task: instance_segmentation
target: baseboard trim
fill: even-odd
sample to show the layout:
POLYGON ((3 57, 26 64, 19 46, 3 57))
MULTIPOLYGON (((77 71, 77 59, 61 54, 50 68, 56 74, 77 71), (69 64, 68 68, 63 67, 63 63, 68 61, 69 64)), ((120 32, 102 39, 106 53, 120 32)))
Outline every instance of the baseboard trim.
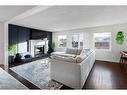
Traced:
POLYGON ((120 62, 107 61, 103 60, 96 60, 94 61, 99 61, 106 62, 115 63, 115 64, 120 62))

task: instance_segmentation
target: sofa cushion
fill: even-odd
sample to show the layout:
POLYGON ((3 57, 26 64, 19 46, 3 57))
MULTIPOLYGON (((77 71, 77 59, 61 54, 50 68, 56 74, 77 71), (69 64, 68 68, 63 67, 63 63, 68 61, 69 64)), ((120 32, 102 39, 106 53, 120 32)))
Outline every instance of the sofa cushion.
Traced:
POLYGON ((72 57, 67 56, 69 57, 65 56, 54 55, 53 57, 52 55, 52 58, 58 60, 68 62, 76 63, 76 58, 72 57))
POLYGON ((89 49, 83 49, 81 53, 79 53, 81 54, 76 57, 76 62, 78 63, 82 62, 86 57, 87 59, 87 55, 88 57, 92 51, 89 49))
POLYGON ((76 58, 76 62, 79 63, 80 63, 88 56, 84 55, 82 56, 77 56, 76 58))
POLYGON ((83 49, 81 53, 80 52, 80 56, 83 56, 84 54, 88 56, 92 51, 90 50, 92 49, 83 49))
POLYGON ((67 48, 66 51, 67 54, 75 54, 76 56, 77 50, 75 49, 71 49, 67 48))
POLYGON ((66 53, 64 52, 53 52, 52 51, 51 56, 56 55, 60 55, 66 53))
POLYGON ((54 52, 50 55, 54 56, 58 56, 69 57, 76 57, 76 55, 72 54, 68 54, 61 52, 54 52))
POLYGON ((80 49, 71 49, 67 48, 66 50, 66 54, 71 54, 80 55, 80 54, 82 50, 80 49))
POLYGON ((84 50, 78 49, 67 49, 65 53, 63 52, 54 52, 51 54, 53 59, 57 59, 58 60, 70 62, 75 63, 79 63, 83 61, 83 60, 87 58, 88 55, 89 57, 89 55, 92 51, 89 49, 82 49, 84 50))
POLYGON ((83 49, 77 49, 77 55, 80 55, 82 50, 83 49))

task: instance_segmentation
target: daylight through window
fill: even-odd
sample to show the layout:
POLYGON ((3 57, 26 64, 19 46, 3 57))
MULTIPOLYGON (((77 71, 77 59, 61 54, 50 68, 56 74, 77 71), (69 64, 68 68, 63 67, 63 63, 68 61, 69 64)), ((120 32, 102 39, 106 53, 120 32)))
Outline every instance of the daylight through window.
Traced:
POLYGON ((81 34, 73 34, 72 37, 72 47, 75 48, 83 48, 83 33, 79 33, 81 34))
POLYGON ((58 38, 58 46, 61 47, 66 47, 67 43, 67 36, 65 35, 59 35, 58 38))
POLYGON ((94 33, 94 45, 95 49, 108 49, 106 50, 111 49, 111 33, 105 32, 107 33, 94 33))

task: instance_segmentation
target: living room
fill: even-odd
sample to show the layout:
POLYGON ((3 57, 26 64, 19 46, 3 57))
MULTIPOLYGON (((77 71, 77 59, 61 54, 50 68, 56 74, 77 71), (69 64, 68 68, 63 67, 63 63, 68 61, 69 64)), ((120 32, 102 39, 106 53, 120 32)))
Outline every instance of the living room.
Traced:
POLYGON ((1 76, 7 76, 0 80, 2 84, 1 89, 57 89, 57 90, 64 89, 126 89, 127 85, 126 68, 127 68, 126 64, 127 39, 126 34, 127 36, 127 16, 126 9, 127 11, 127 6, 0 6, 1 17, 0 22, 0 31, 5 31, 0 34, 0 48, 1 56, 0 58, 1 66, 4 70, 1 76), (11 82, 7 82, 10 78, 11 82))

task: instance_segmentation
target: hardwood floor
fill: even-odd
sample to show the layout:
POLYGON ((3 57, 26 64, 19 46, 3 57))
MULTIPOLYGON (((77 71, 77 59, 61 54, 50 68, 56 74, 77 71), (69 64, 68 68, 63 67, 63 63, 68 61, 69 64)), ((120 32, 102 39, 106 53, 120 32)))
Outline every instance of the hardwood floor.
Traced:
POLYGON ((121 64, 116 63, 101 61, 96 61, 94 66, 85 84, 83 88, 86 89, 127 89, 127 74, 124 72, 123 71, 120 65, 121 64))
MULTIPOLYGON (((124 72, 121 67, 120 64, 116 63, 101 61, 95 61, 95 63, 91 71, 85 84, 84 85, 83 89, 127 89, 127 73, 124 72)), ((22 83, 30 89, 40 89, 37 87, 33 84, 23 78, 15 73, 13 71, 9 70, 9 73, 22 83)), ((68 87, 64 85, 61 89, 72 89, 68 87)), ((12 68, 14 66, 13 64, 12 68)))
POLYGON ((30 89, 32 90, 36 89, 34 90, 39 89, 41 88, 39 88, 35 85, 30 82, 22 77, 11 70, 9 69, 8 73, 10 74, 23 84, 30 89))

